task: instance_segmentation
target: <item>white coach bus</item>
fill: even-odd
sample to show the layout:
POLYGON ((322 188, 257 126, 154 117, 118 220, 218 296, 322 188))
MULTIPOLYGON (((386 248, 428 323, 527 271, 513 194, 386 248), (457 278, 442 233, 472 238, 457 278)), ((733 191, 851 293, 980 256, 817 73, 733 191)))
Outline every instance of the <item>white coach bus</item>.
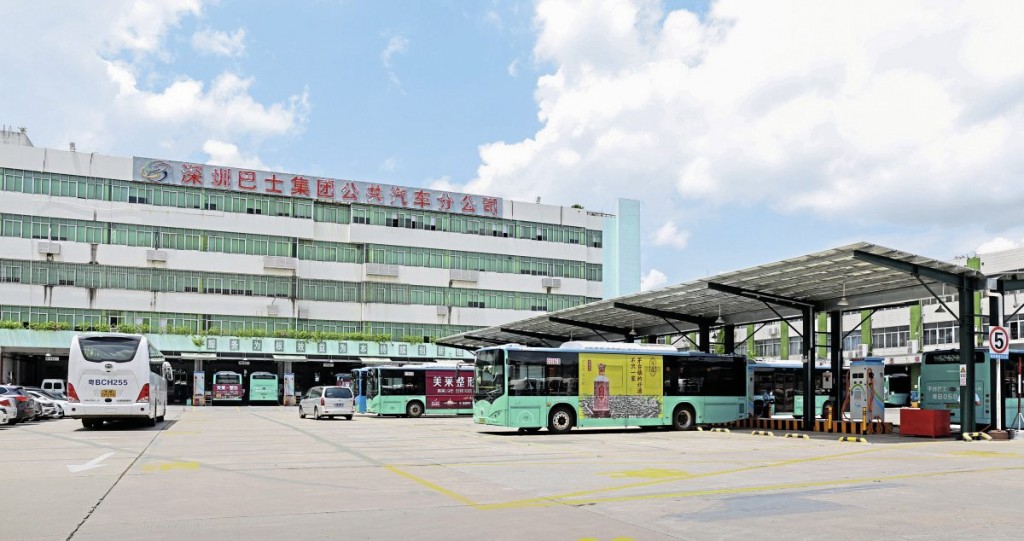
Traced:
POLYGON ((145 336, 113 333, 87 333, 74 336, 70 349, 68 367, 68 384, 69 416, 81 420, 85 428, 97 428, 106 420, 140 420, 151 426, 164 419, 167 402, 167 382, 170 378, 171 370, 162 353, 151 344, 145 336))

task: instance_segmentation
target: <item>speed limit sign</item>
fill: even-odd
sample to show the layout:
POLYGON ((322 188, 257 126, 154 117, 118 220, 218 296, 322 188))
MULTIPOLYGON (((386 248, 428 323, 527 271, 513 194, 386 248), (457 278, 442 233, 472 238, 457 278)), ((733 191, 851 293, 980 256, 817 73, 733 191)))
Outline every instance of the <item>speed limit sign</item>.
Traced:
POLYGON ((1009 347, 1009 335, 1006 327, 994 326, 990 328, 989 337, 989 344, 991 352, 994 355, 1004 356, 1008 353, 1009 347))

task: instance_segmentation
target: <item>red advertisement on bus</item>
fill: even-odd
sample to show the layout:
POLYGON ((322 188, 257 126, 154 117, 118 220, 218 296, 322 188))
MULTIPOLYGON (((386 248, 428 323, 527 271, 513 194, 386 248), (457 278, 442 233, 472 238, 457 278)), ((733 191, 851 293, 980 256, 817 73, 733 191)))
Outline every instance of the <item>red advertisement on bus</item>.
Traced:
POLYGON ((473 371, 435 370, 426 370, 426 398, 428 403, 426 407, 430 409, 461 409, 472 408, 473 402, 473 371))

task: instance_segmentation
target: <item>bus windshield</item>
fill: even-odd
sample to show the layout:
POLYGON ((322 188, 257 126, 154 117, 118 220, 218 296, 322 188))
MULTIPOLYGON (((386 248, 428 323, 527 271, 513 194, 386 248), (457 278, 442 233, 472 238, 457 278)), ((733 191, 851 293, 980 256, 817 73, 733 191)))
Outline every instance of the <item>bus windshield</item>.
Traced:
POLYGON ((503 350, 478 351, 476 359, 474 378, 476 399, 492 401, 504 392, 504 382, 505 376, 502 356, 503 350))
POLYGON ((141 341, 141 337, 121 336, 98 336, 94 337, 83 337, 79 339, 79 345, 84 359, 91 362, 104 362, 127 363, 134 359, 141 341))
POLYGON ((225 374, 215 374, 215 383, 220 384, 240 384, 241 382, 240 378, 238 374, 230 373, 225 374))

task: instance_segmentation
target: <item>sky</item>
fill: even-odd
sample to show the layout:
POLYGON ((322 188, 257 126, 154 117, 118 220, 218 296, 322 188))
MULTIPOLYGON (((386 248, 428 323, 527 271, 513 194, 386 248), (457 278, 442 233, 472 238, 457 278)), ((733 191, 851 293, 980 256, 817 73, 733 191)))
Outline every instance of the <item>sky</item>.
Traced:
POLYGON ((848 1, 426 0, 414 2, 355 0, 150 0, 83 2, 48 0, 5 0, 0 7, 6 38, 0 52, 0 125, 26 128, 34 145, 122 156, 153 157, 466 192, 612 212, 619 197, 642 201, 641 266, 643 288, 664 286, 862 241, 944 260, 1024 246, 1024 227, 1017 214, 1024 197, 1024 1, 848 1))

